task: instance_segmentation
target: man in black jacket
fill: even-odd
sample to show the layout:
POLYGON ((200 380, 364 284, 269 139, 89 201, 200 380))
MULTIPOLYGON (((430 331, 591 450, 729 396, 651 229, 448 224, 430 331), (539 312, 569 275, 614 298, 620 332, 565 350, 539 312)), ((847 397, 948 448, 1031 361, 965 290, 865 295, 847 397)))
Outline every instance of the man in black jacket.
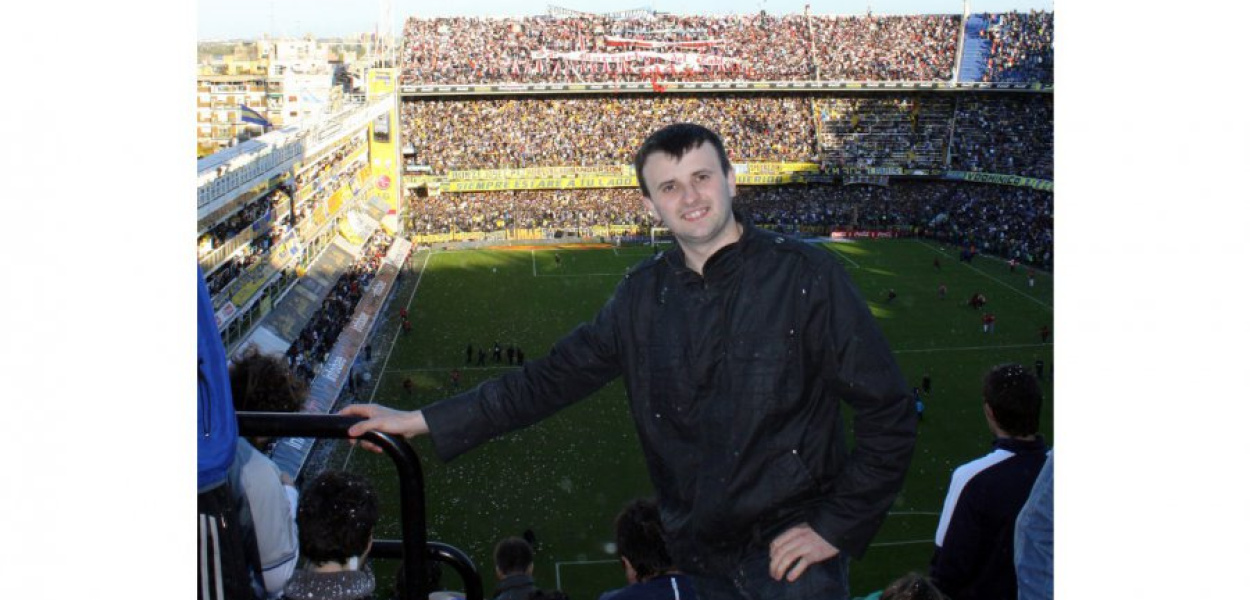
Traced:
POLYGON ((645 206, 672 231, 678 246, 633 268, 598 315, 556 343, 550 354, 467 392, 408 414, 371 404, 350 406, 342 413, 369 418, 349 431, 355 437, 371 429, 410 436, 429 433, 438 456, 447 461, 493 437, 531 424, 595 392, 616 377, 623 377, 676 566, 693 578, 699 598, 848 598, 847 556, 862 556, 901 487, 914 446, 916 419, 905 381, 867 306, 832 253, 754 227, 732 209, 736 178, 719 136, 699 125, 675 124, 653 133, 636 154, 635 167, 645 206), (847 451, 840 403, 854 409, 854 452, 847 451))

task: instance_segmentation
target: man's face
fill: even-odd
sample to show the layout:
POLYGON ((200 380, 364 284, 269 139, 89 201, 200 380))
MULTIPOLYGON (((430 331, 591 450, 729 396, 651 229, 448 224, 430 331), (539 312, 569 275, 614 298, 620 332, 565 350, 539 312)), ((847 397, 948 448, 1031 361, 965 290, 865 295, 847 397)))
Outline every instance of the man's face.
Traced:
POLYGON ((732 169, 726 178, 715 149, 711 144, 706 143, 687 152, 680 160, 663 152, 652 153, 644 162, 642 170, 651 198, 643 197, 646 207, 671 230, 683 249, 697 249, 708 254, 736 240, 739 232, 733 221, 731 200, 735 193, 735 178, 732 169))

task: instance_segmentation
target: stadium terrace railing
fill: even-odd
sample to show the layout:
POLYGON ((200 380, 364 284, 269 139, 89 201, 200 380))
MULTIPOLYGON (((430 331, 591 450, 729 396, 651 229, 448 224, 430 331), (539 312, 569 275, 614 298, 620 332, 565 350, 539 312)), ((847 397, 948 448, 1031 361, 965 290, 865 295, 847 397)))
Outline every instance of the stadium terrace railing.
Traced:
POLYGON ((689 82, 663 81, 663 92, 658 92, 652 82, 586 83, 560 82, 529 84, 438 84, 400 85, 400 97, 498 95, 529 94, 607 94, 706 93, 710 91, 747 92, 811 91, 871 92, 926 91, 964 92, 969 91, 1030 92, 1053 93, 1053 84, 1034 83, 958 82, 930 81, 924 82, 846 81, 754 81, 689 82))
MULTIPOLYGON (((400 484, 401 540, 374 540, 371 554, 376 558, 399 559, 405 584, 398 595, 404 600, 424 600, 433 590, 427 589, 426 566, 429 561, 448 563, 458 572, 464 585, 466 600, 483 600, 483 586, 479 572, 469 557, 457 548, 446 544, 428 541, 424 479, 419 459, 414 449, 403 438, 379 432, 369 432, 361 438, 381 448, 396 466, 400 484)), ((364 419, 356 417, 283 413, 238 412, 239 436, 347 438, 348 427, 364 419)))

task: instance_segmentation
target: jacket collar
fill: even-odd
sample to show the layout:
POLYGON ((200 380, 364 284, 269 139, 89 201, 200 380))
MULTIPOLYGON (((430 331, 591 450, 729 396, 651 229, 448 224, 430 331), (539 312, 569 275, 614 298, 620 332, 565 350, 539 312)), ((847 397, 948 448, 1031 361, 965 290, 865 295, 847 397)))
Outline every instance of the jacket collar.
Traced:
POLYGON ((994 449, 1002 449, 1017 454, 1029 453, 1042 451, 1043 453, 1047 448, 1044 438, 1041 434, 1036 434, 1034 440, 1030 441, 1024 441, 1013 438, 1008 438, 1000 437, 995 439, 992 444, 994 449))
POLYGON ((506 576, 497 586, 495 592, 496 596, 506 591, 518 588, 535 587, 535 580, 528 574, 521 573, 506 576))
POLYGON ((738 240, 719 249, 704 263, 702 277, 687 266, 684 257, 684 252, 679 244, 665 254, 665 259, 677 274, 683 283, 692 284, 702 282, 714 283, 726 280, 739 270, 742 264, 744 254, 756 246, 763 234, 748 218, 735 208, 733 212, 735 221, 742 226, 742 233, 738 240))

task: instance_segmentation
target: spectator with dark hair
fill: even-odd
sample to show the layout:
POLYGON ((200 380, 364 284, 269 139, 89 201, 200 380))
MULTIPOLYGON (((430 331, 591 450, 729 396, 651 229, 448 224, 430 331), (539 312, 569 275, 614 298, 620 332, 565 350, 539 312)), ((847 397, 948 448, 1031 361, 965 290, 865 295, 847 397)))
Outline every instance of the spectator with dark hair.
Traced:
POLYGON ((678 572, 668 552, 664 537, 664 530, 659 510, 654 501, 648 499, 635 501, 626 506, 616 518, 615 527, 615 537, 618 555, 624 567, 629 586, 608 592, 601 596, 599 600, 693 600, 696 596, 692 584, 688 578, 678 572))
POLYGON ((1038 433, 1042 401, 1041 389, 1035 377, 1020 364, 1004 364, 993 368, 985 377, 983 388, 983 408, 987 423, 995 438, 992 453, 955 469, 936 533, 936 548, 930 574, 938 588, 955 600, 994 600, 1017 597, 1017 581, 1014 563, 1013 538, 1017 518, 1049 453, 1042 437, 1038 433))
POLYGON ((343 471, 326 471, 315 478, 304 487, 304 499, 298 511, 300 549, 305 559, 305 566, 293 575, 283 594, 287 600, 354 600, 371 598, 375 588, 375 580, 372 572, 363 565, 372 543, 372 535, 379 516, 379 499, 371 484, 361 476, 343 471))
POLYGON ((538 589, 532 576, 533 570, 534 554, 531 546, 522 538, 510 537, 499 541, 494 550, 495 574, 499 582, 492 597, 498 600, 525 600, 538 589))
MULTIPOLYGON (((290 477, 281 471, 263 452, 270 439, 253 437, 246 440, 240 438, 237 443, 235 459, 229 473, 241 526, 259 593, 263 587, 264 596, 277 597, 295 569, 298 556, 296 517, 298 494, 290 477)), ((290 371, 285 361, 277 356, 261 354, 255 346, 249 346, 229 367, 230 386, 236 411, 271 412, 299 412, 308 391, 306 383, 290 371)))

